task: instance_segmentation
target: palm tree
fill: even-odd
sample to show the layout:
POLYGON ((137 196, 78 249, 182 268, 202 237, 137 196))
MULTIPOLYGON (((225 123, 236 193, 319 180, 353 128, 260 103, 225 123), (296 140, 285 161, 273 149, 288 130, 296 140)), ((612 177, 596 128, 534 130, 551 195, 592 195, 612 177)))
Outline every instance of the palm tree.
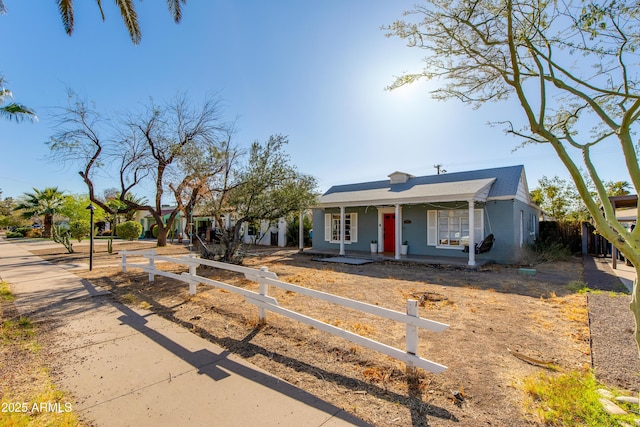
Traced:
MULTIPOLYGON (((115 0, 133 43, 137 45, 141 39, 141 34, 138 22, 137 14, 132 0, 115 0)), ((72 34, 74 27, 74 21, 73 4, 72 0, 57 0, 59 10, 65 30, 68 35, 72 34)), ((175 22, 179 23, 182 17, 181 4, 186 4, 186 0, 167 0, 167 4, 170 12, 175 22)), ((105 18, 101 3, 101 0, 96 0, 98 6, 103 20, 103 22, 105 18)), ((2 0, 0 0, 0 11, 2 8, 2 0)))
POLYGON ((41 191, 34 188, 34 193, 25 193, 23 199, 14 209, 23 211, 22 216, 27 219, 37 216, 44 216, 44 222, 43 237, 50 238, 53 222, 53 217, 56 211, 63 203, 65 199, 63 192, 59 191, 57 187, 48 187, 41 191))
POLYGON ((610 197, 611 196, 621 196, 630 194, 629 190, 631 187, 630 183, 626 181, 619 181, 615 182, 613 181, 605 182, 605 186, 610 197))
MULTIPOLYGON (((19 122, 25 119, 28 119, 32 121, 37 121, 37 117, 34 111, 23 105, 15 103, 4 103, 5 99, 12 98, 12 94, 10 90, 6 89, 4 86, 5 81, 3 76, 0 74, 0 115, 12 120, 19 122)), ((3 5, 0 2, 0 11, 3 5)))

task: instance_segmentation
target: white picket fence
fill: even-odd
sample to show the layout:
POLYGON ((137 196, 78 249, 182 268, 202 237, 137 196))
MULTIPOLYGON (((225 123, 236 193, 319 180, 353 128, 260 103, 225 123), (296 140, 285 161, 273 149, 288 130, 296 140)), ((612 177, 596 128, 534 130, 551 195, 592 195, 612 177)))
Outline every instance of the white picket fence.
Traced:
POLYGON ((147 251, 122 251, 122 271, 126 272, 128 268, 139 268, 149 274, 149 281, 153 282, 156 275, 163 276, 188 283, 190 295, 195 295, 197 286, 200 283, 218 288, 244 296, 247 302, 259 307, 259 323, 266 324, 266 312, 270 311, 290 318, 405 362, 408 372, 415 372, 415 368, 421 368, 434 373, 442 373, 447 367, 418 356, 418 327, 436 332, 443 332, 449 325, 418 317, 418 301, 409 299, 404 313, 280 281, 275 273, 264 267, 257 269, 188 256, 173 257, 157 255, 152 249, 147 251), (406 350, 404 351, 318 320, 280 306, 276 299, 268 295, 269 285, 313 298, 406 324, 406 350), (259 283, 259 293, 197 275, 196 268, 201 265, 242 273, 248 279, 259 283), (156 260, 189 266, 189 273, 178 274, 156 269, 156 260), (142 256, 149 261, 144 264, 127 263, 127 256, 142 256))

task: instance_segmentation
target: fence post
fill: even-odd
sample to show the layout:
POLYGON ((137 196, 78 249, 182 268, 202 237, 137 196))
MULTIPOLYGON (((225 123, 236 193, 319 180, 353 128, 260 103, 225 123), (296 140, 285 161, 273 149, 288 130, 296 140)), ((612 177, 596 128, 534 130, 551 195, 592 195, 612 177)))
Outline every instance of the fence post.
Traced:
POLYGON ((122 272, 125 273, 126 273, 126 250, 123 250, 121 253, 122 258, 122 262, 121 264, 122 268, 122 272))
MULTIPOLYGON (((418 349, 418 327, 414 325, 406 324, 406 352, 413 355, 417 355, 418 349)), ((419 317, 418 312, 418 301, 416 300, 408 299, 406 309, 407 315, 413 317, 419 317)), ((412 363, 407 362, 406 367, 406 372, 411 382, 417 378, 417 372, 412 363)))
MULTIPOLYGON (((189 267, 189 276, 190 274, 192 280, 189 281, 189 294, 192 295, 196 295, 197 291, 197 286, 198 282, 194 280, 194 279, 197 274, 197 266, 194 264, 190 264, 189 267)), ((188 255, 190 258, 194 258, 193 254, 188 255)))
POLYGON ((151 283, 155 282, 154 281, 155 276, 154 276, 153 272, 155 269, 155 263, 154 254, 150 254, 148 255, 149 259, 149 269, 150 267, 149 276, 149 282, 151 283))
MULTIPOLYGON (((261 307, 259 309, 259 321, 257 325, 262 326, 266 324, 266 312, 265 308, 261 307)), ((262 296, 267 296, 268 294, 268 284, 264 282, 261 280, 259 283, 259 294, 262 296)), ((268 272, 268 268, 263 266, 258 269, 262 272, 268 272)))

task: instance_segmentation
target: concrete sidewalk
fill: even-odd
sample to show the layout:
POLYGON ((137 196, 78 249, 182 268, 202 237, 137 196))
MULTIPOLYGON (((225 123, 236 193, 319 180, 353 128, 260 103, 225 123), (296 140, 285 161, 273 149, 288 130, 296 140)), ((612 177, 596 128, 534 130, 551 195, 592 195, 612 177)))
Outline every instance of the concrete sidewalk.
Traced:
POLYGON ((595 289, 609 291, 619 290, 621 282, 631 293, 633 290, 633 282, 635 278, 635 269, 631 266, 626 266, 624 263, 620 262, 615 270, 611 268, 611 259, 604 257, 596 257, 591 255, 583 254, 583 259, 585 282, 588 287, 595 289))
POLYGON ((21 245, 0 238, 0 279, 9 283, 16 298, 15 302, 18 312, 36 320, 46 320, 57 357, 54 368, 59 387, 74 395, 73 408, 86 422, 100 426, 171 426, 178 425, 201 426, 342 426, 367 424, 336 407, 277 378, 179 326, 148 311, 128 307, 113 301, 109 293, 93 286, 87 281, 30 253, 21 245))

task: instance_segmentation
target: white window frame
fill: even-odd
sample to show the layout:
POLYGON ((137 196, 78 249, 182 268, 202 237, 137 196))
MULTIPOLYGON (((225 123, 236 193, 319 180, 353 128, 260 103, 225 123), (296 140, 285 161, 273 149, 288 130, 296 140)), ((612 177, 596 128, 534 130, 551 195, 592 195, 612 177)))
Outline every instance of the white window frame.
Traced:
MULTIPOLYGON (((325 214, 325 241, 332 243, 340 243, 340 213, 325 214)), ((358 232, 357 234, 358 226, 357 224, 358 220, 358 213, 345 213, 345 244, 357 243, 358 236, 358 232)))
MULTIPOLYGON (((462 228, 461 221, 466 217, 468 222, 468 209, 453 209, 451 210, 431 210, 427 211, 427 242, 428 246, 434 246, 440 249, 452 249, 459 250, 465 246, 468 246, 468 235, 466 240, 463 236, 458 236, 457 244, 442 244, 440 237, 440 223, 441 213, 447 212, 447 229, 452 220, 458 220, 460 224, 460 228, 462 228)), ((474 209, 474 241, 477 243, 484 239, 484 217, 482 209, 474 209)), ((450 241, 454 239, 447 239, 450 241)))

